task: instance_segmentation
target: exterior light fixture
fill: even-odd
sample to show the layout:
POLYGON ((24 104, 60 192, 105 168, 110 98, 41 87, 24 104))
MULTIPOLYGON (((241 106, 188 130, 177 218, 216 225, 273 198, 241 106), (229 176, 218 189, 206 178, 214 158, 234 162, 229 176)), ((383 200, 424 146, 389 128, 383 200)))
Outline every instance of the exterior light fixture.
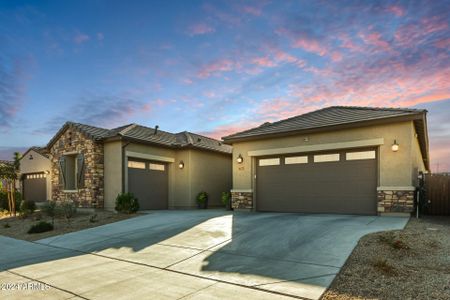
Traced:
POLYGON ((241 154, 240 153, 236 160, 238 164, 244 163, 243 162, 243 158, 241 154))
POLYGON ((394 140, 394 144, 392 144, 391 148, 393 152, 397 152, 399 149, 399 145, 396 140, 394 140))
POLYGON ((183 169, 184 167, 184 162, 182 161, 180 161, 178 167, 180 168, 178 169, 183 169))
POLYGON ((51 171, 47 170, 46 169, 45 174, 49 175, 51 173, 49 172, 51 171))
POLYGON ((34 159, 32 154, 29 155, 29 160, 33 160, 34 159))

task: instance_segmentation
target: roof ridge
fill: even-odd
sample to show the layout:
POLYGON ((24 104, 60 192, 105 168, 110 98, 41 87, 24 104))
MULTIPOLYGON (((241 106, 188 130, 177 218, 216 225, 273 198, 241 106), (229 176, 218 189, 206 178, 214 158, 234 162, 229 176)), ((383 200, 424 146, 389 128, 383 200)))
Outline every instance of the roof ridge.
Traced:
POLYGON ((186 131, 181 132, 186 136, 187 144, 191 144, 191 146, 194 142, 192 137, 190 133, 191 132, 186 131))
POLYGON ((137 126, 137 124, 133 123, 130 124, 126 127, 117 133, 117 134, 122 135, 126 134, 127 132, 131 130, 137 126))
POLYGON ((205 135, 195 133, 187 131, 185 132, 188 132, 190 134, 195 135, 208 139, 220 142, 222 140, 219 140, 215 138, 209 137, 205 135))

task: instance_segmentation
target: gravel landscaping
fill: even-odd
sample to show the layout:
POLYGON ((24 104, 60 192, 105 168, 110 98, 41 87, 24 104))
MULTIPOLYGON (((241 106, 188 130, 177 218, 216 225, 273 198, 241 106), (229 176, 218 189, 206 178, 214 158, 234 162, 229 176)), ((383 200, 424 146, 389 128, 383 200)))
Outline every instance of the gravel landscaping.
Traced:
POLYGON ((404 230, 392 231, 370 234, 361 239, 339 274, 335 279, 327 292, 323 295, 322 299, 450 299, 450 217, 425 217, 421 219, 411 219, 404 230))
POLYGON ((0 215, 0 235, 2 235, 18 239, 32 241, 62 234, 81 230, 106 224, 138 216, 137 214, 122 214, 105 211, 98 211, 94 213, 78 212, 69 222, 64 218, 60 217, 54 219, 54 230, 42 233, 30 234, 27 233, 31 226, 41 221, 46 221, 51 223, 51 219, 37 211, 30 216, 24 218, 19 216, 15 217, 11 217, 7 215, 0 215))

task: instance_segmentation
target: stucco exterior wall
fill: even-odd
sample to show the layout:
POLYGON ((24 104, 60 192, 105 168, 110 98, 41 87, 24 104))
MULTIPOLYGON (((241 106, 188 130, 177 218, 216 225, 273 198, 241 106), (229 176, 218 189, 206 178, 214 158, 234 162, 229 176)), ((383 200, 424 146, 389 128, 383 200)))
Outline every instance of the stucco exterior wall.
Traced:
POLYGON ((20 175, 24 174, 44 172, 51 172, 46 175, 47 191, 47 199, 52 199, 52 188, 51 184, 52 170, 51 159, 47 158, 33 150, 30 150, 25 157, 20 160, 20 175), (31 154, 33 158, 31 161, 29 158, 31 154))
POLYGON ((233 190, 252 190, 254 185, 254 174, 255 170, 254 159, 248 155, 248 151, 289 147, 348 142, 379 138, 384 138, 384 144, 379 146, 379 171, 378 186, 397 186, 408 187, 412 186, 412 149, 416 142, 412 140, 411 128, 414 126, 411 120, 406 122, 334 131, 319 133, 300 135, 245 142, 238 142, 233 144, 233 190), (395 139, 400 146, 399 152, 392 152, 391 147, 395 139), (237 155, 241 155, 245 159, 241 165, 236 162, 237 155))
POLYGON ((411 131, 411 137, 412 141, 411 154, 412 160, 411 158, 412 166, 412 176, 413 186, 416 186, 418 183, 417 175, 418 177, 419 172, 425 172, 426 168, 422 158, 422 154, 420 148, 419 141, 414 126, 412 126, 411 131))
POLYGON ((223 206, 221 199, 221 193, 230 191, 232 184, 232 171, 231 156, 212 152, 201 151, 195 150, 191 150, 191 197, 194 201, 191 206, 196 206, 196 197, 199 192, 204 191, 208 193, 209 197, 208 203, 209 207, 216 207, 223 206))
POLYGON ((108 142, 104 144, 104 174, 105 196, 105 209, 109 210, 113 210, 115 207, 115 200, 118 194, 120 194, 122 190, 122 141, 115 141, 113 142, 108 142))

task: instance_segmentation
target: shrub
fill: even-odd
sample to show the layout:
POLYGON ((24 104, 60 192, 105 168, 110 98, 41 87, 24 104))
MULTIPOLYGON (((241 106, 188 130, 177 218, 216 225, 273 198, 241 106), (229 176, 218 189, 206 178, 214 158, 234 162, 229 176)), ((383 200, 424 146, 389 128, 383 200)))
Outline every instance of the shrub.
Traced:
POLYGON ((221 200, 223 204, 226 208, 228 205, 231 197, 231 193, 229 192, 222 192, 221 196, 221 200))
POLYGON ((384 273, 388 275, 393 275, 397 274, 397 271, 395 267, 389 263, 388 262, 386 259, 378 258, 372 264, 375 268, 384 273))
MULTIPOLYGON (((2 209, 9 210, 8 201, 7 193, 4 191, 0 191, 0 209, 2 209)), ((16 210, 19 210, 21 202, 22 202, 22 196, 20 192, 16 191, 15 194, 15 202, 16 210)))
POLYGON ((205 192, 203 191, 199 193, 196 198, 199 208, 203 208, 203 209, 207 208, 208 202, 208 194, 205 192))
POLYGON ((36 209, 36 205, 34 201, 22 200, 21 204, 20 205, 20 212, 21 212, 25 214, 32 214, 36 209))
POLYGON ((10 227, 9 223, 6 223, 2 226, 5 228, 10 228, 11 226, 10 227))
POLYGON ((44 221, 40 221, 39 223, 32 225, 28 231, 28 234, 40 233, 49 231, 53 230, 54 226, 50 223, 44 221))
POLYGON ((42 208, 42 210, 47 216, 51 218, 52 222, 53 225, 54 223, 54 219, 57 213, 57 206, 55 201, 48 201, 42 208))
POLYGON ((90 216, 89 221, 90 223, 94 223, 98 222, 98 218, 97 214, 92 214, 94 215, 90 216))
POLYGON ((75 203, 66 201, 62 203, 61 204, 61 210, 65 219, 69 222, 75 216, 77 212, 77 208, 75 203))
POLYGON ((122 193, 117 196, 115 210, 119 212, 129 214, 137 212, 139 209, 139 203, 137 198, 131 193, 122 193))

